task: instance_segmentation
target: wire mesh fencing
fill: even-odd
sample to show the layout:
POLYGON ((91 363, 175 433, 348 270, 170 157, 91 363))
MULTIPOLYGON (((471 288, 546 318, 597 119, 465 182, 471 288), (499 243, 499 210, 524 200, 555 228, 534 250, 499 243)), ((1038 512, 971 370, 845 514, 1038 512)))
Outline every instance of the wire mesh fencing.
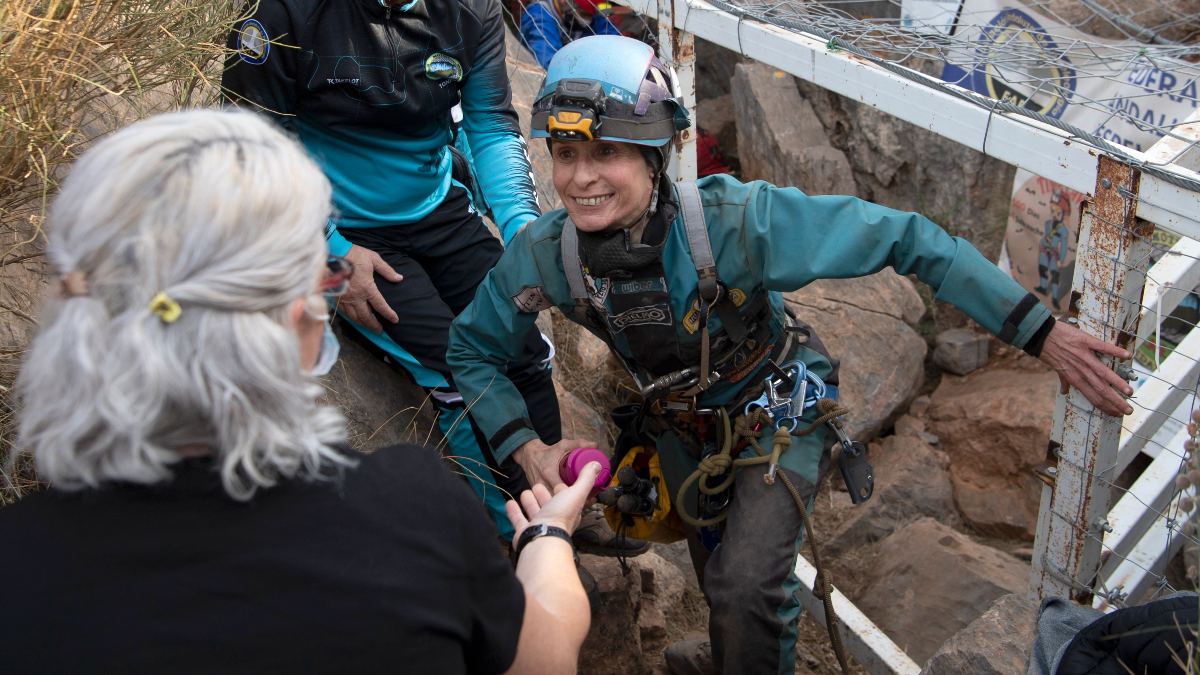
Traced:
MULTIPOLYGON (((1194 268, 1200 262, 1182 247, 1165 245, 1151 224, 1135 219, 1136 189, 1109 185, 1108 209, 1099 195, 1086 213, 1076 256, 1084 267, 1075 269, 1070 315, 1090 332, 1123 343, 1140 358, 1133 368, 1117 370, 1128 379, 1137 381, 1136 392, 1130 401, 1135 413, 1123 419, 1107 417, 1076 396, 1060 396, 1061 413, 1053 444, 1053 492, 1043 499, 1043 516, 1035 565, 1043 574, 1042 590, 1069 588, 1078 600, 1091 595, 1099 607, 1117 607, 1140 603, 1195 584, 1195 551, 1199 548, 1193 515, 1200 473, 1194 453, 1200 364, 1200 337, 1195 314, 1171 314, 1173 334, 1181 338, 1168 353, 1164 348, 1161 302, 1145 305, 1142 292, 1146 280, 1168 288, 1169 282, 1154 275, 1182 262, 1194 268), (1169 568, 1181 549, 1191 554, 1190 572, 1169 568), (1137 341, 1137 335, 1149 335, 1149 353, 1137 341), (1153 327, 1139 330, 1138 321, 1154 323, 1153 327)), ((1188 306, 1178 296, 1170 304, 1188 306)), ((1188 287, 1180 294, 1192 297, 1188 287)))
POLYGON ((1200 4, 1192 0, 1171 4, 1150 0, 1154 8, 1131 10, 1113 0, 1090 0, 1087 5, 1061 0, 1033 0, 1017 9, 995 0, 830 0, 825 2, 732 0, 682 3, 673 21, 683 31, 704 13, 719 10, 739 18, 733 48, 745 55, 741 24, 752 20, 822 40, 831 49, 844 51, 911 81, 968 102, 988 111, 1059 129, 1071 139, 1124 159, 1144 171, 1190 190, 1200 190, 1200 180, 1167 167, 1196 144, 1176 131, 1196 108, 1200 50, 1195 41, 1200 22, 1200 4), (1162 137, 1180 139, 1181 145, 1170 157, 1147 158, 1141 153, 1162 137), (1084 31, 1104 33, 1103 39, 1084 31))

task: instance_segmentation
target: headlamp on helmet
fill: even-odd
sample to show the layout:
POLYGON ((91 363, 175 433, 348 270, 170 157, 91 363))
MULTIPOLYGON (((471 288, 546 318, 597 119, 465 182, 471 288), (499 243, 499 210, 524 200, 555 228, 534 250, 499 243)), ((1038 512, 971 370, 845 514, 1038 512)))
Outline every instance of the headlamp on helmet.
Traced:
POLYGON ((690 126, 689 116, 678 98, 678 87, 671 70, 656 58, 650 46, 628 37, 603 35, 585 37, 571 42, 558 51, 550 62, 542 88, 532 110, 531 137, 575 141, 607 140, 663 148, 669 145, 677 132, 690 126))
POLYGON ((551 107, 546 120, 546 129, 550 138, 571 141, 592 141, 599 135, 602 115, 604 111, 604 94, 601 84, 593 80, 566 79, 558 81, 551 103, 551 107))

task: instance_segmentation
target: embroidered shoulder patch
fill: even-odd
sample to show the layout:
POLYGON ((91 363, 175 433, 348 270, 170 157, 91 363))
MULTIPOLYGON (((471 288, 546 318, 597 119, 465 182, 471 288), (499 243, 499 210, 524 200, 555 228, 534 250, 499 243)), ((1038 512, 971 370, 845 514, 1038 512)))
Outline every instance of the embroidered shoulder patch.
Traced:
POLYGON ((543 286, 529 287, 528 285, 512 297, 519 311, 523 313, 536 313, 550 308, 554 304, 546 297, 543 286))
POLYGON ((266 62, 270 51, 270 39, 264 26, 257 19, 247 19, 242 25, 239 31, 238 46, 238 54, 241 60, 252 65, 260 65, 266 62))

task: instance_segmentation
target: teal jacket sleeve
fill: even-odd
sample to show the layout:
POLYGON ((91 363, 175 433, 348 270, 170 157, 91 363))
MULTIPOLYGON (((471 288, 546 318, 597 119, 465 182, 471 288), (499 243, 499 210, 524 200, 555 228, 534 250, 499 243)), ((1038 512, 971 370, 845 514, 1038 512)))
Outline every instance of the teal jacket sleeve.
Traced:
POLYGON ((858 277, 874 273, 890 266, 902 275, 914 274, 936 291, 936 298, 953 304, 993 334, 1022 349, 1050 318, 1049 310, 1035 301, 1030 303, 1028 292, 963 239, 951 236, 930 220, 916 213, 902 212, 849 196, 808 196, 795 188, 779 188, 758 181, 745 186, 742 234, 748 269, 762 270, 764 286, 771 290, 792 291, 818 279, 858 277))
POLYGON ((540 215, 527 148, 511 98, 511 91, 505 58, 505 28, 501 15, 500 2, 472 2, 475 16, 483 24, 475 61, 465 79, 461 91, 464 130, 475 161, 478 181, 505 243, 509 243, 519 228, 540 215))
POLYGON ((474 299, 451 325, 446 359, 452 370, 455 384, 470 411, 472 418, 488 440, 497 459, 501 462, 524 443, 537 438, 522 396, 505 374, 509 363, 517 359, 523 347, 525 335, 533 328, 538 312, 558 303, 551 296, 562 297, 565 280, 543 280, 542 268, 554 269, 559 257, 553 254, 557 246, 557 237, 539 243, 531 230, 547 219, 543 218, 516 235, 496 266, 488 273, 478 288, 474 299), (541 252, 540 261, 534 251, 541 252))

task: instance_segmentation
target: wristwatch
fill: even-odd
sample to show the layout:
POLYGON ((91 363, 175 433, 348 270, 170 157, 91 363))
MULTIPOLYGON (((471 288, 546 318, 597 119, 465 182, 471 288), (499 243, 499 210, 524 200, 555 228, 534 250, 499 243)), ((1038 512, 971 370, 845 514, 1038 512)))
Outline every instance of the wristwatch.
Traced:
POLYGON ((575 549, 571 534, 559 527, 539 523, 530 525, 523 531, 513 547, 513 557, 514 563, 519 557, 521 552, 529 543, 538 538, 548 536, 559 538, 571 544, 574 559, 577 565, 579 563, 578 554, 575 549))

